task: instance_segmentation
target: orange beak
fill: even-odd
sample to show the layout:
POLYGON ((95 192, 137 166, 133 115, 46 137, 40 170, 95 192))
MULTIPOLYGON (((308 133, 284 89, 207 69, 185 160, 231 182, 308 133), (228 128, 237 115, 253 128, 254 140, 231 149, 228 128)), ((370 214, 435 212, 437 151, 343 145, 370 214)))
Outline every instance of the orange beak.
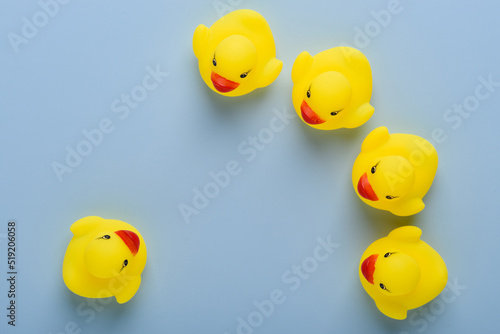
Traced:
POLYGON ((373 284, 373 276, 375 269, 375 264, 378 257, 378 254, 373 254, 365 259, 362 263, 361 267, 361 271, 366 280, 370 283, 373 284))
POLYGON ((370 184, 368 180, 367 173, 364 173, 361 177, 358 182, 357 188, 359 195, 366 199, 373 201, 378 201, 378 198, 370 184))
POLYGON ((325 120, 321 119, 309 106, 304 99, 301 105, 301 111, 302 117, 305 122, 309 124, 321 124, 325 122, 325 120))
POLYGON ((226 93, 231 91, 235 89, 239 86, 239 83, 229 80, 223 77, 212 71, 211 75, 211 79, 215 89, 220 92, 222 93, 226 93))
POLYGON ((136 255, 139 249, 140 245, 140 240, 136 233, 126 230, 120 230, 115 232, 124 242, 130 250, 134 256, 136 255))

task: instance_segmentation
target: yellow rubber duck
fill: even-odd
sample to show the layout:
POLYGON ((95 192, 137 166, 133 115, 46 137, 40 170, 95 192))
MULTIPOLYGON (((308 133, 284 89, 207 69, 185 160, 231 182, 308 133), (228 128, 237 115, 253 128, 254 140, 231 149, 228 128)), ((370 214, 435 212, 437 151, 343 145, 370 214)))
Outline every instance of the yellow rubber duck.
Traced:
POLYGON ((281 61, 276 58, 275 43, 269 26, 263 16, 253 10, 241 9, 227 14, 218 20, 209 28, 202 24, 196 28, 193 38, 193 46, 194 54, 198 58, 200 74, 207 85, 213 90, 225 96, 238 96, 246 94, 258 88, 268 86, 278 77, 283 65, 281 61))
POLYGON ((363 141, 360 153, 356 159, 352 171, 352 180, 353 186, 360 199, 369 205, 376 208, 389 211, 398 216, 407 216, 415 214, 424 209, 425 205, 422 199, 428 191, 434 179, 438 164, 438 156, 434 147, 426 140, 415 135, 405 134, 389 134, 387 127, 380 127, 373 130, 363 141))
POLYGON ((448 275, 445 263, 439 254, 431 247, 420 239, 422 232, 417 226, 405 226, 393 230, 389 235, 372 243, 362 255, 359 268, 359 276, 362 284, 367 293, 373 298, 379 310, 388 317, 400 320, 407 318, 407 311, 423 305, 435 298, 446 286, 448 275))
POLYGON ((140 233, 131 225, 118 220, 106 219, 95 216, 89 216, 76 221, 70 228, 74 235, 69 244, 63 261, 63 279, 68 288, 74 293, 87 298, 103 298, 115 296, 118 303, 125 303, 135 295, 141 283, 141 274, 146 264, 147 252, 145 243, 140 233))
POLYGON ((341 128, 354 128, 363 124, 373 115, 374 109, 370 104, 372 89, 372 77, 370 65, 366 57, 356 49, 348 47, 336 47, 321 52, 313 57, 305 51, 298 55, 293 65, 292 72, 292 80, 294 84, 292 94, 294 108, 301 119, 313 128, 324 130, 331 130, 341 128))

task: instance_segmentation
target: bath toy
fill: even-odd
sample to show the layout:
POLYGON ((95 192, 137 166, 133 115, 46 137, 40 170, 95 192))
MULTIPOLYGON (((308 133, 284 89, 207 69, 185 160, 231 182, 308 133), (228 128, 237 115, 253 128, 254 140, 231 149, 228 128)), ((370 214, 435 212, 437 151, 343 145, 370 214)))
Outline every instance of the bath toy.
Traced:
POLYGON ((372 92, 372 77, 370 65, 366 57, 358 50, 348 47, 336 47, 321 52, 313 57, 305 51, 298 55, 293 65, 292 72, 292 80, 294 84, 292 94, 293 105, 300 118, 311 127, 323 130, 331 130, 341 128, 354 128, 364 124, 372 115, 375 109, 369 104, 372 92))
POLYGON ((433 181, 438 165, 438 156, 434 147, 426 140, 415 135, 405 134, 389 134, 386 127, 380 127, 373 130, 363 141, 360 153, 356 159, 352 171, 352 180, 355 191, 362 201, 375 208, 389 211, 398 216, 408 216, 420 212, 425 206, 422 199, 428 191, 433 181))
POLYGON ((125 303, 135 295, 141 283, 141 274, 146 264, 147 252, 145 243, 140 233, 131 225, 118 220, 106 219, 95 216, 89 216, 76 221, 70 228, 74 235, 69 244, 63 262, 63 278, 66 285, 71 291, 78 295, 89 298, 103 298, 115 296, 118 303, 125 303))
POLYGON ((431 247, 420 239, 422 230, 414 226, 403 226, 395 229, 387 236, 373 242, 362 255, 359 268, 359 275, 362 285, 366 291, 375 302, 379 310, 388 317, 401 320, 406 318, 408 310, 424 305, 436 297, 446 286, 448 275, 445 263, 439 254, 431 247))
POLYGON ((269 26, 263 16, 253 10, 241 9, 227 14, 218 20, 209 28, 204 25, 199 25, 194 32, 193 41, 193 47, 194 53, 198 60, 200 74, 207 85, 213 90, 220 94, 227 96, 238 96, 246 94, 258 88, 270 85, 278 76, 282 68, 282 62, 276 58, 275 43, 269 26))

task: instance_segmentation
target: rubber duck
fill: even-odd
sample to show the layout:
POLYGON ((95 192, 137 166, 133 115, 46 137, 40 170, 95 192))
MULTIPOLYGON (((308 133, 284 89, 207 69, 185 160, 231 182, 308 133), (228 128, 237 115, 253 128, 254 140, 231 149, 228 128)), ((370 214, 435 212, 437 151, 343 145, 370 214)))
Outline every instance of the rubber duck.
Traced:
POLYGON ((63 278, 66 285, 71 291, 78 295, 89 298, 103 298, 115 296, 117 302, 121 304, 130 300, 136 294, 141 282, 141 274, 146 264, 147 252, 145 243, 140 233, 131 225, 119 220, 105 219, 95 216, 90 216, 81 219, 72 224, 70 229, 74 235, 69 244, 63 261, 63 278))
POLYGON ((282 62, 276 58, 275 44, 270 27, 262 15, 252 10, 242 9, 228 13, 218 20, 209 28, 202 24, 196 28, 193 38, 193 47, 194 53, 198 60, 200 74, 207 85, 217 93, 227 96, 238 96, 246 94, 256 89, 270 85, 278 76, 283 66, 282 62))
POLYGON ((369 104, 372 92, 372 77, 370 65, 366 57, 359 50, 349 47, 336 47, 321 52, 312 57, 306 50, 299 54, 293 65, 292 72, 293 89, 292 94, 293 105, 298 115, 305 123, 314 128, 324 130, 332 130, 342 128, 354 128, 364 124, 373 114, 374 108, 369 104))
POLYGON ((407 311, 424 305, 436 297, 446 286, 448 275, 445 263, 439 254, 430 246, 420 239, 422 232, 420 228, 413 226, 405 226, 394 229, 388 236, 377 240, 370 245, 362 255, 359 268, 359 275, 362 285, 366 291, 375 302, 379 310, 388 317, 400 320, 407 318, 407 311))
POLYGON ((432 144, 419 136, 407 134, 389 134, 387 127, 379 127, 370 132, 362 143, 361 152, 356 159, 352 171, 352 181, 354 189, 362 201, 375 208, 389 211, 398 216, 407 216, 415 214, 424 209, 425 205, 422 199, 428 191, 434 179, 438 164, 438 155, 432 144))

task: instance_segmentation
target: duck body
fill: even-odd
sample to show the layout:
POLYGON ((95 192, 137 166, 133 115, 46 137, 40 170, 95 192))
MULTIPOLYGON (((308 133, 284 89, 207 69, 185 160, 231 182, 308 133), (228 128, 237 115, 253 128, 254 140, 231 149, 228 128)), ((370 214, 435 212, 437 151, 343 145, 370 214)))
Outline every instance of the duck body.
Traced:
POLYGON ((438 162, 438 156, 434 147, 426 140, 418 136, 409 134, 389 134, 387 127, 380 127, 373 130, 364 140, 361 148, 361 152, 355 160, 352 171, 352 180, 353 186, 360 199, 367 204, 376 208, 389 211, 398 216, 408 216, 420 212, 425 206, 422 199, 431 187, 437 170, 438 162))
POLYGON ((359 268, 359 276, 363 287, 375 302, 378 309, 386 316, 400 320, 407 318, 407 311, 424 305, 439 295, 446 285, 448 277, 448 273, 445 263, 439 254, 430 246, 420 239, 422 232, 419 228, 412 226, 404 226, 394 230, 387 236, 372 243, 362 255, 359 268))
POLYGON ((63 278, 66 285, 75 294, 88 298, 103 298, 115 296, 118 303, 124 303, 131 299, 137 291, 141 282, 141 274, 145 266, 147 257, 146 245, 139 231, 131 225, 118 220, 106 219, 95 216, 89 216, 76 221, 70 228, 73 234, 65 255, 63 263, 63 278))
POLYGON ((348 47, 336 47, 321 52, 314 56, 305 51, 298 55, 293 65, 292 72, 292 80, 294 84, 292 94, 293 105, 298 115, 305 123, 314 128, 324 130, 331 130, 341 128, 354 128, 363 124, 373 115, 374 109, 370 104, 372 89, 372 76, 370 64, 365 56, 359 50, 348 47))
POLYGON ((242 9, 227 14, 218 20, 209 28, 204 25, 199 25, 194 32, 193 41, 193 47, 194 53, 198 60, 199 71, 206 85, 219 94, 227 96, 238 96, 246 94, 258 88, 268 86, 277 78, 282 68, 282 62, 276 58, 275 44, 270 27, 262 15, 252 10, 242 9))

